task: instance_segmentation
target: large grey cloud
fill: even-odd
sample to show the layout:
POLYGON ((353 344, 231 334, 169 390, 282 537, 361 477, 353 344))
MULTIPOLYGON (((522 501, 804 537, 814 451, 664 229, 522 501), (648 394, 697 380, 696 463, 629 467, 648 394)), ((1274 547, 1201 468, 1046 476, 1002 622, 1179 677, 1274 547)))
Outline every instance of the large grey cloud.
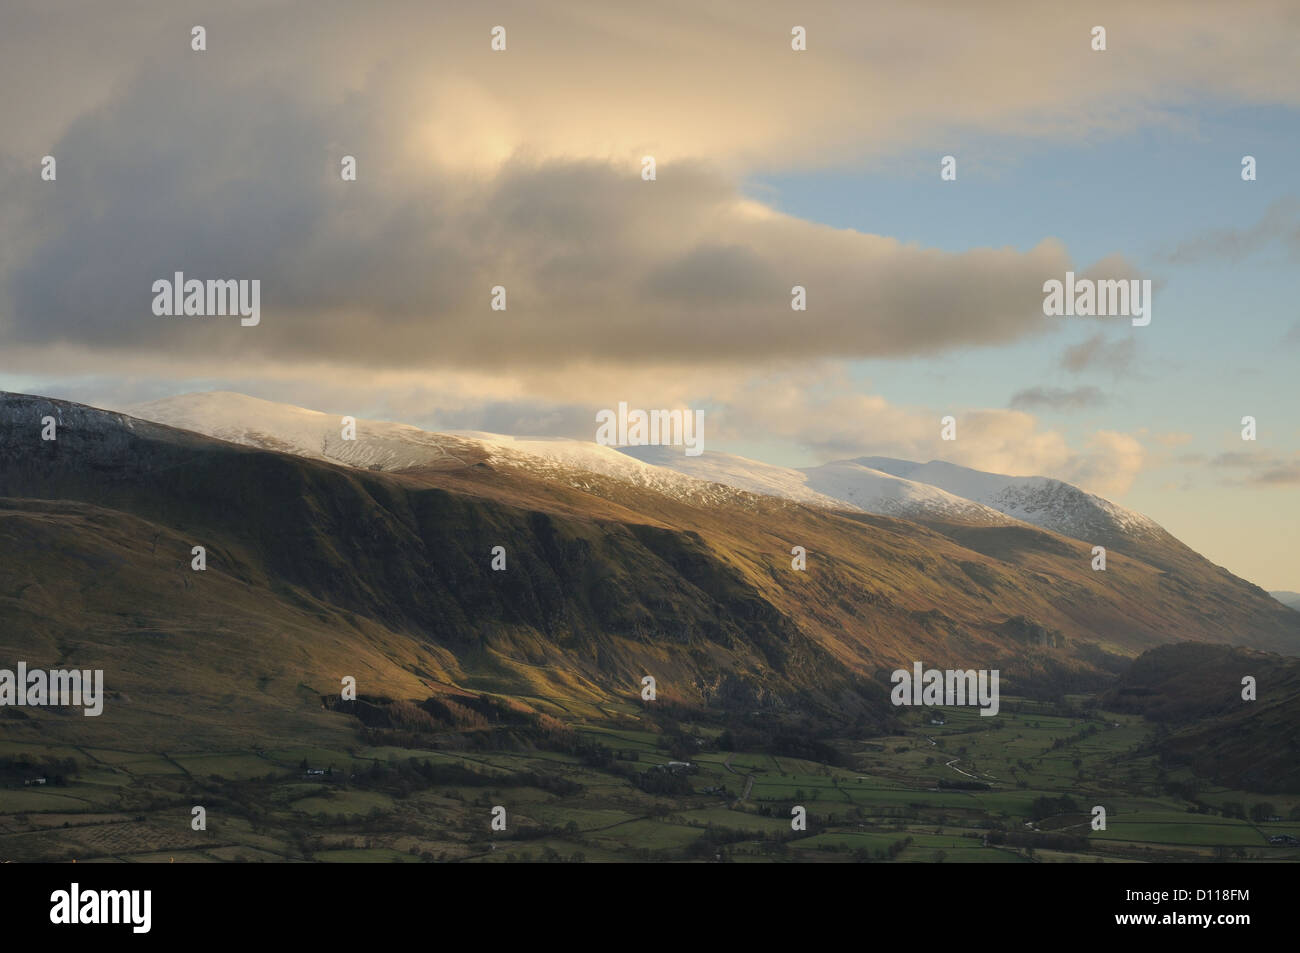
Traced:
POLYGON ((960 6, 880 11, 846 5, 798 11, 811 36, 807 55, 788 51, 791 8, 779 3, 661 4, 652 7, 502 2, 491 9, 411 2, 359 5, 338 0, 114 5, 113 9, 13 0, 0 41, 0 82, 23 93, 1 102, 0 341, 25 361, 55 341, 109 354, 347 363, 362 367, 511 366, 583 359, 678 363, 918 354, 1011 340, 1042 329, 1040 283, 1070 265, 1058 244, 949 254, 782 217, 742 198, 735 185, 748 170, 813 166, 949 140, 956 129, 1059 139, 1127 130, 1211 89, 1247 102, 1300 100, 1300 80, 1272 66, 1289 55, 1286 9, 1259 3, 1238 11, 1233 41, 1222 39, 1213 5, 1098 6, 1115 47, 1102 58, 1088 51, 1086 28, 991 7, 972 17, 960 6), (147 309, 151 282, 179 268, 193 276, 262 278, 264 325, 248 331, 220 321, 154 319, 147 309), (35 163, 47 149, 60 160, 58 183, 39 182, 35 163), (487 29, 498 22, 510 28, 510 51, 490 53, 487 29), (340 183, 337 162, 344 152, 359 157, 360 181, 340 183), (645 184, 637 175, 643 151, 659 156, 659 181, 645 184), (487 311, 487 288, 507 285, 510 311, 487 311), (189 51, 189 26, 208 26, 208 52, 189 51), (790 286, 808 287, 809 311, 789 311, 790 286), (926 37, 904 55, 899 38, 926 37), (961 27, 935 31, 935 16, 961 27))
POLYGON ((444 167, 412 168, 391 162, 396 140, 383 115, 353 108, 309 106, 274 86, 229 76, 182 51, 150 65, 111 108, 75 123, 53 151, 61 164, 55 184, 28 179, 15 199, 33 240, 17 253, 5 280, 11 307, 2 334, 11 345, 71 342, 102 352, 151 350, 180 359, 187 355, 268 356, 287 361, 328 360, 365 366, 505 366, 584 359, 693 363, 751 359, 915 354, 1006 341, 1043 329, 1041 282, 1070 266, 1063 247, 1049 240, 1030 250, 980 249, 958 254, 920 248, 877 236, 819 226, 772 212, 741 196, 730 180, 704 164, 661 165, 657 182, 642 181, 638 167, 590 159, 513 159, 487 174, 444 167), (259 278, 262 282, 262 324, 245 330, 232 318, 155 318, 150 309, 152 283, 177 271, 196 278, 259 278), (337 163, 344 151, 358 156, 359 181, 342 182, 337 163), (508 288, 508 311, 489 310, 489 288, 508 288), (791 287, 807 287, 808 311, 791 311, 791 287))

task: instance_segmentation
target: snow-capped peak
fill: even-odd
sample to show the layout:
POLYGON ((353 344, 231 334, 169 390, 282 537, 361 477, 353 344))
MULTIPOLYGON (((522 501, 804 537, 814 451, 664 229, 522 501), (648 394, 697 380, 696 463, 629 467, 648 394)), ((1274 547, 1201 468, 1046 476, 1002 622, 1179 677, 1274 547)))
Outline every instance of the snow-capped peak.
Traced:
POLYGON ((968 500, 975 501, 1016 519, 1080 539, 1099 539, 1110 533, 1146 535, 1162 532, 1160 525, 1147 517, 1060 480, 1038 476, 1009 476, 985 472, 938 460, 922 464, 885 457, 862 457, 850 462, 940 488, 968 500))

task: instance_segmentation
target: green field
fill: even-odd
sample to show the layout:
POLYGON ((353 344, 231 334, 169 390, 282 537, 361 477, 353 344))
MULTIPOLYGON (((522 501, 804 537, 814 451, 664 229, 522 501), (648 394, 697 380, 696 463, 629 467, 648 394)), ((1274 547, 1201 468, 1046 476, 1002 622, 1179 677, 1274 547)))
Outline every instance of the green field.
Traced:
POLYGON ((335 729, 257 749, 213 751, 45 744, 16 732, 0 741, 0 755, 20 759, 73 759, 77 771, 57 784, 23 785, 13 778, 0 789, 0 859, 153 862, 551 862, 645 860, 985 863, 1256 859, 1300 860, 1300 848, 1269 845, 1268 835, 1300 832, 1295 819, 1263 823, 1225 814, 1231 810, 1300 816, 1300 798, 1224 790, 1158 764, 1143 750, 1152 729, 1138 718, 1099 712, 1086 717, 1049 713, 1041 707, 1003 714, 994 728, 971 711, 948 710, 942 727, 909 712, 894 736, 838 739, 834 763, 766 752, 717 749, 718 731, 690 729, 689 753, 651 718, 636 727, 581 724, 572 735, 588 750, 608 751, 608 764, 572 750, 497 745, 476 750, 365 743, 335 729), (207 830, 191 829, 192 806, 207 808, 207 830), (1091 830, 1092 807, 1106 808, 1106 829, 1091 830), (492 829, 493 808, 506 809, 506 830, 492 829), (806 830, 791 827, 794 807, 806 810, 806 830), (690 769, 665 767, 685 759, 690 769))

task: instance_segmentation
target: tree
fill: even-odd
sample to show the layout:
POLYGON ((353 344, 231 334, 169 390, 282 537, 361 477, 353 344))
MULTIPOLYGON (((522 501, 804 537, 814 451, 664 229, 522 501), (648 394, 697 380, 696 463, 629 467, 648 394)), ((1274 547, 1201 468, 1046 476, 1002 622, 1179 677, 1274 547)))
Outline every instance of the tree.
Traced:
POLYGON ((1267 802, 1258 802, 1252 806, 1250 814, 1252 820, 1258 823, 1265 821, 1266 818, 1276 814, 1275 806, 1271 803, 1267 802))

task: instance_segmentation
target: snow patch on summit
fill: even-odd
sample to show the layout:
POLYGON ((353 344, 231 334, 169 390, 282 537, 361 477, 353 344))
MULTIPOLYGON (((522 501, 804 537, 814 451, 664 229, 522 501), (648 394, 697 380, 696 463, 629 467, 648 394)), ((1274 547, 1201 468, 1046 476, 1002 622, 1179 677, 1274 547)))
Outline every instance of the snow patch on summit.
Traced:
POLYGON ((802 469, 777 466, 738 456, 713 452, 687 458, 677 447, 633 447, 622 449, 625 454, 702 479, 725 484, 757 493, 785 498, 812 505, 905 518, 938 518, 997 524, 1010 523, 1009 519, 994 509, 963 499, 940 489, 871 469, 849 461, 802 469))
POLYGON ((1114 534, 1148 536, 1164 533, 1159 524, 1143 515, 1059 480, 1040 476, 1018 477, 984 472, 941 461, 931 461, 925 464, 885 457, 863 457, 851 462, 940 488, 965 499, 980 503, 1015 519, 1085 541, 1102 538, 1114 534))

